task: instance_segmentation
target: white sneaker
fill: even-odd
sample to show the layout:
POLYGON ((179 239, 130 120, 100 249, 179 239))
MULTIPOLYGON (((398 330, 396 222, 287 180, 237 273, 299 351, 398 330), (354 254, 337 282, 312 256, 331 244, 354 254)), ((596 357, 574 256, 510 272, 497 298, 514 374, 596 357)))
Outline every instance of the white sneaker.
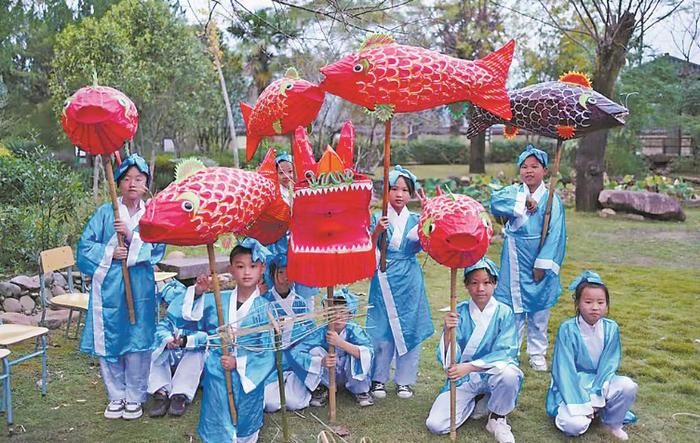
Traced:
POLYGON ((115 401, 110 401, 106 408, 104 412, 104 417, 110 419, 117 419, 122 418, 124 412, 125 406, 125 400, 113 400, 115 401))
POLYGON ((608 431, 615 437, 618 439, 623 441, 627 441, 629 438, 628 434, 620 427, 612 428, 614 427, 605 426, 608 431))
POLYGON ((488 408, 488 404, 491 394, 484 394, 479 400, 476 404, 472 413, 469 418, 475 420, 479 420, 484 418, 488 416, 490 412, 488 408))
POLYGON ((511 431, 511 427, 507 423, 505 417, 496 419, 490 418, 489 419, 486 426, 486 430, 492 434, 493 434, 496 439, 499 443, 515 443, 514 437, 511 431))
POLYGON ((141 403, 131 402, 127 402, 125 406, 124 411, 122 417, 127 420, 134 420, 140 418, 143 414, 143 409, 141 403))
POLYGON ((539 372, 544 372, 548 370, 546 359, 543 355, 531 355, 529 359, 529 363, 532 369, 539 372))

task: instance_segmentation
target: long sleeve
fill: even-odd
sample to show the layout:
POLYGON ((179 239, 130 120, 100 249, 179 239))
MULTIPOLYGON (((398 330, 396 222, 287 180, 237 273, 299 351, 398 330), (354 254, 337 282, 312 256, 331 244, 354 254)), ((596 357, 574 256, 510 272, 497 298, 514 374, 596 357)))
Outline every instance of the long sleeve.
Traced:
POLYGON ((370 339, 363 328, 357 324, 349 322, 346 327, 347 333, 346 339, 350 343, 357 346, 360 350, 360 359, 349 355, 351 359, 351 367, 352 377, 356 380, 363 380, 370 376, 374 357, 374 350, 370 339))
POLYGON ((605 340, 603 350, 600 357, 598 366, 592 387, 591 397, 595 399, 598 404, 602 403, 601 406, 605 404, 605 395, 609 382, 619 368, 621 359, 621 350, 619 330, 617 324, 611 321, 606 321, 603 325, 609 330, 605 331, 605 340))
POLYGON ((497 217, 505 217, 509 219, 523 216, 525 213, 525 194, 519 191, 519 185, 510 185, 496 192, 491 195, 490 206, 491 213, 497 217))
POLYGON ((113 235, 113 218, 108 217, 108 212, 104 206, 99 208, 92 216, 88 222, 80 238, 77 248, 77 263, 81 272, 92 277, 102 261, 111 238, 113 235), (111 230, 108 226, 112 226, 111 230))
POLYGON ((154 265, 161 261, 165 253, 166 245, 164 244, 156 244, 145 242, 141 239, 140 234, 137 229, 132 232, 132 239, 129 248, 127 260, 127 265, 130 267, 136 265, 136 264, 147 263, 154 265))
POLYGON ((564 208, 560 198, 555 194, 553 201, 551 216, 545 241, 536 258, 534 263, 534 267, 552 272, 558 274, 564 259, 566 242, 566 229, 564 208))
POLYGON ((550 390, 554 388, 558 391, 570 415, 576 416, 593 414, 593 409, 591 403, 589 394, 584 387, 585 383, 580 379, 576 365, 575 359, 574 340, 568 323, 564 323, 559 329, 556 339, 551 369, 552 387, 550 390))

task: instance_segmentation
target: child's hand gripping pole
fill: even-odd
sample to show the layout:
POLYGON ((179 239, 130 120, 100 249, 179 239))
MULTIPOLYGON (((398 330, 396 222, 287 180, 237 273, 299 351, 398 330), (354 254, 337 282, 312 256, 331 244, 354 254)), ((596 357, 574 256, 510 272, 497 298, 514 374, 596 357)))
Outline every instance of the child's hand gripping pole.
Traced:
MULTIPOLYGON (((114 217, 115 221, 119 220, 119 205, 116 192, 116 187, 114 179, 114 175, 110 155, 103 155, 102 157, 104 163, 109 190, 113 208, 114 217)), ((121 262, 126 297, 126 301, 129 314, 129 320, 132 325, 136 323, 130 279, 127 264, 127 260, 123 259, 121 262)), ((117 234, 118 245, 124 248, 124 240, 122 234, 117 234)))
MULTIPOLYGON (((219 327, 224 326, 224 320, 219 281, 217 272, 214 245, 210 243, 211 244, 207 244, 207 249, 213 289, 217 311, 219 327)), ((237 414, 233 393, 231 374, 230 370, 224 370, 226 384, 231 418, 232 422, 235 427, 237 424, 237 414)), ((229 353, 227 344, 222 341, 222 354, 227 357, 229 353)))

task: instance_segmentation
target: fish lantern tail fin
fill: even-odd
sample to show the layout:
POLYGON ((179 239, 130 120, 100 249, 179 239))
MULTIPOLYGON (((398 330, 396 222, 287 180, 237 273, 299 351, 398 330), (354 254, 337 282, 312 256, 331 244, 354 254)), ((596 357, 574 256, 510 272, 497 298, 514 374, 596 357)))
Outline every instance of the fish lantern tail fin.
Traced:
POLYGON ((250 130, 249 125, 251 115, 253 111, 253 107, 242 101, 239 103, 246 130, 246 157, 247 161, 250 161, 254 155, 261 140, 261 137, 252 135, 250 130))
POLYGON ((512 60, 515 46, 515 40, 512 40, 496 51, 475 62, 480 66, 490 72, 493 77, 493 81, 476 91, 471 100, 473 103, 485 109, 499 117, 506 120, 510 120, 512 116, 510 101, 505 85, 512 60))

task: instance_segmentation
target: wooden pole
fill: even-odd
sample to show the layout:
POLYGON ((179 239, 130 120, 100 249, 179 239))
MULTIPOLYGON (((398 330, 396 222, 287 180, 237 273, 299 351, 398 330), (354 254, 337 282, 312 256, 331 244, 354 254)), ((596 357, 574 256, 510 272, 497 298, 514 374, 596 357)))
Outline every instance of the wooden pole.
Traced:
MULTIPOLYGON (((382 216, 386 217, 388 213, 389 182, 388 178, 391 160, 390 155, 390 148, 391 128, 392 120, 390 119, 385 122, 384 149, 384 159, 383 170, 384 174, 383 181, 383 191, 382 212, 382 216)), ((381 272, 386 272, 386 254, 388 239, 386 231, 381 235, 380 244, 380 268, 381 272)))
MULTIPOLYGON (((329 420, 332 425, 336 422, 336 377, 335 368, 329 368, 329 420)), ((327 307, 332 308, 334 303, 333 302, 334 286, 327 286, 327 307)), ((335 346, 329 344, 328 349, 328 355, 335 356, 335 346)), ((329 328, 334 326, 333 325, 334 318, 332 316, 337 314, 331 314, 329 325, 329 328)))
MULTIPOLYGON (((207 244, 207 249, 213 287, 217 312, 219 327, 224 326, 224 320, 219 281, 217 271, 215 255, 214 244, 207 244)), ((237 426, 237 413, 233 394, 231 372, 224 369, 225 378, 229 404, 231 419, 234 426, 237 426)), ((223 356, 229 356, 228 344, 222 340, 222 347, 221 347, 223 356)), ((230 303, 235 303, 235 300, 231 300, 230 303)))
POLYGON ((282 364, 282 332, 279 324, 270 311, 267 312, 269 320, 273 327, 275 338, 275 343, 276 365, 281 408, 283 437, 285 442, 289 442, 289 432, 287 418, 285 386, 283 369, 282 364))
MULTIPOLYGON (((114 174, 111 162, 111 156, 107 155, 102 156, 105 168, 105 175, 107 179, 110 196, 112 201, 113 211, 115 221, 119 220, 119 205, 116 192, 116 187, 114 179, 114 174)), ((126 300, 129 316, 129 320, 132 325, 136 324, 135 314, 129 273, 128 272, 127 261, 125 258, 121 263, 126 296, 126 300)), ((122 235, 118 234, 117 237, 119 247, 124 247, 124 240, 122 235)))
MULTIPOLYGON (((455 442, 456 439, 456 381, 450 380, 450 439, 455 442)), ((451 268, 450 283, 450 313, 456 313, 456 309, 457 293, 456 295, 457 268, 451 268)), ((450 366, 454 366, 456 362, 456 355, 455 355, 457 347, 456 342, 456 328, 452 328, 450 331, 450 366)))
POLYGON ((540 243, 540 249, 543 246, 546 239, 547 234, 551 217, 552 206, 558 178, 559 169, 563 140, 558 138, 557 142, 554 162, 550 171, 550 179, 548 197, 546 209, 540 243))

